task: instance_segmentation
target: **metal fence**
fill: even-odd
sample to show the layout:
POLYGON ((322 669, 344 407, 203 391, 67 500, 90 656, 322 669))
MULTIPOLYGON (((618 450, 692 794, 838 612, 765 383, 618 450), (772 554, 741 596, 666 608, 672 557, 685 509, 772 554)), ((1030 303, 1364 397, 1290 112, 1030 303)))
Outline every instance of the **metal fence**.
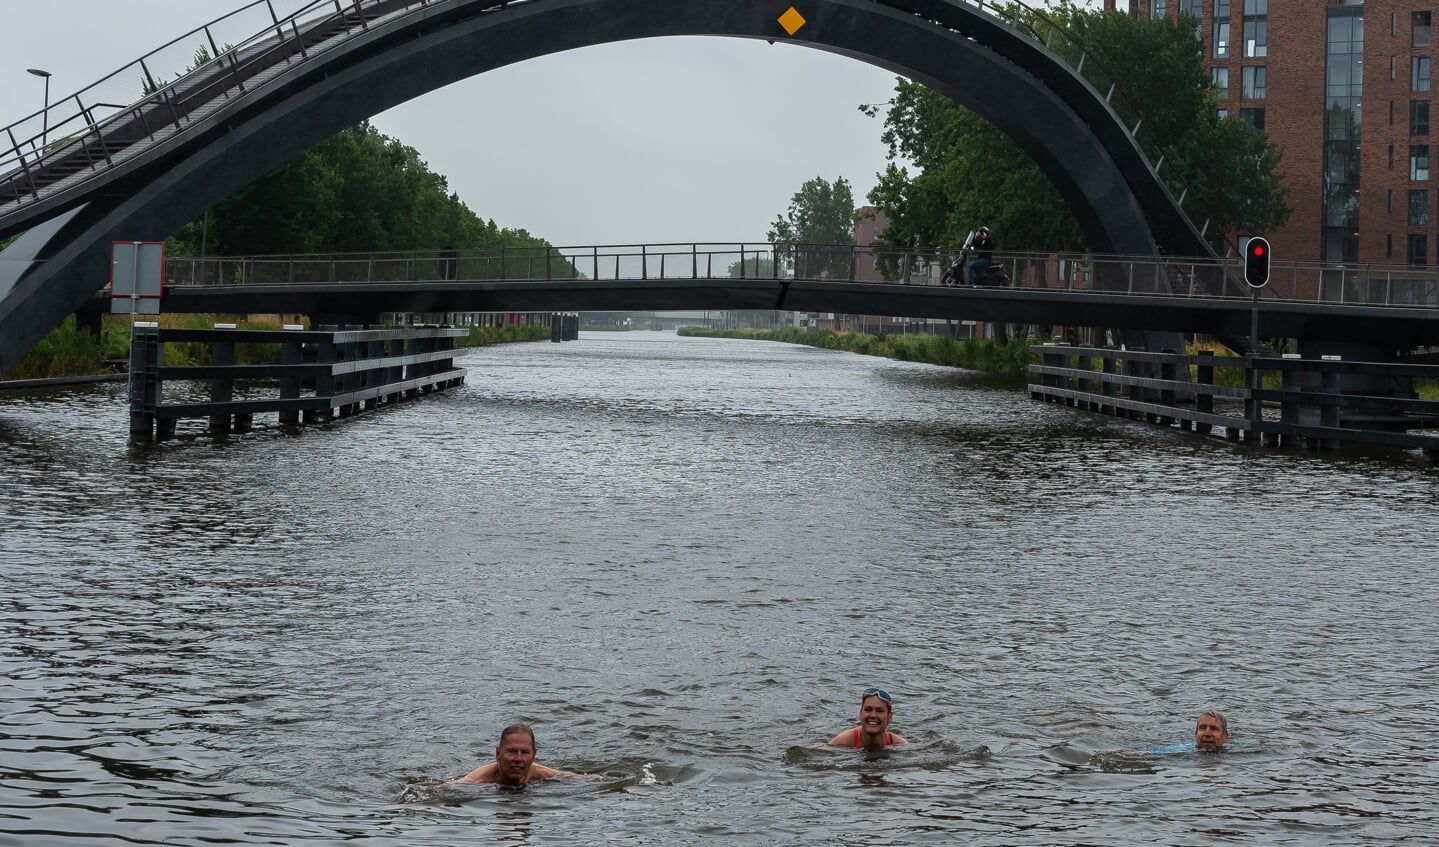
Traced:
MULTIPOLYGON (((683 243, 534 247, 355 254, 316 254, 236 257, 168 257, 165 264, 168 285, 203 285, 357 283, 382 284, 459 281, 778 279, 939 286, 959 251, 911 251, 844 245, 717 243, 683 243)), ((1239 262, 1206 258, 1100 256, 1089 254, 995 253, 995 261, 1009 273, 1008 289, 1250 300, 1251 290, 1241 280, 1239 262)), ((1260 299, 1275 301, 1439 309, 1439 270, 1387 265, 1336 266, 1313 263, 1274 263, 1269 284, 1260 290, 1260 299)))

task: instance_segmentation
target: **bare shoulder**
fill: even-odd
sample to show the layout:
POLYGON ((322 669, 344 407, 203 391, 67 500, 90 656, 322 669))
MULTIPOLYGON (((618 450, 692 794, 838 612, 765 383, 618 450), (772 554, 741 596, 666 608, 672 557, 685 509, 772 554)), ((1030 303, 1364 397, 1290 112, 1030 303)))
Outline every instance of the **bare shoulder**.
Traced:
POLYGON ((891 733, 891 744, 896 745, 909 744, 910 742, 905 738, 897 734, 891 733))
POLYGON ((854 744, 858 728, 852 728, 843 731, 826 743, 831 746, 850 746, 854 744))
POLYGON ((493 762, 479 767, 462 777, 450 781, 453 784, 479 784, 496 782, 498 778, 498 765, 493 762))

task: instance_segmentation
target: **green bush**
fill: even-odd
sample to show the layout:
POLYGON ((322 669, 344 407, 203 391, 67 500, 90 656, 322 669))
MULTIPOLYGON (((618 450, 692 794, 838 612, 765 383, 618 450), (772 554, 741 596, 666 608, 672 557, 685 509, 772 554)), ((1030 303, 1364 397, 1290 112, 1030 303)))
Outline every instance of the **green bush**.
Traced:
POLYGON ((105 353, 100 340, 89 332, 76 330, 75 319, 71 316, 49 333, 33 348, 7 373, 3 375, 4 379, 36 379, 101 373, 105 371, 104 363, 105 353))
POLYGON ((1014 339, 1004 344, 986 340, 956 340, 943 336, 875 334, 815 330, 787 327, 767 331, 746 329, 712 330, 699 327, 681 327, 678 332, 684 336, 768 340, 844 351, 899 360, 927 363, 983 371, 1020 379, 1027 378, 1029 365, 1038 360, 1029 350, 1032 339, 1014 339))

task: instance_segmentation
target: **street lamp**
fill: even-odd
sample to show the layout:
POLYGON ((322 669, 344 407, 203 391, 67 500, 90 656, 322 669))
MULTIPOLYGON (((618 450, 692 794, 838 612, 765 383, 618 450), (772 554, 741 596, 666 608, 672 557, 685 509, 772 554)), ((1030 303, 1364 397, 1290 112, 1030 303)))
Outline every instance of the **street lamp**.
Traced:
POLYGON ((42 114, 42 139, 41 152, 43 156, 44 149, 48 144, 48 128, 49 80, 52 74, 45 70, 33 68, 28 68, 27 72, 32 75, 43 78, 45 86, 44 91, 44 110, 42 114))

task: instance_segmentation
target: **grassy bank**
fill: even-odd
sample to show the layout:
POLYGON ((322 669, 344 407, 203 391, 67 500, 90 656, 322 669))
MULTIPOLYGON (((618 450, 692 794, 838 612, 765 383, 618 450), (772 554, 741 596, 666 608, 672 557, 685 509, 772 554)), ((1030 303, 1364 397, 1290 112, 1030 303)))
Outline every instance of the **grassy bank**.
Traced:
MULTIPOLYGON (((677 333, 687 336, 768 340, 812 346, 896 359, 965 368, 1010 377, 1018 381, 1028 379, 1028 365, 1039 360, 1027 347, 1042 340, 1016 340, 1003 344, 982 340, 959 340, 942 337, 917 335, 884 335, 789 328, 767 331, 744 329, 719 330, 696 327, 681 327, 677 333)), ((1245 384, 1243 368, 1215 368, 1215 384, 1239 387, 1245 384)), ((1414 388, 1420 399, 1439 401, 1439 380, 1422 379, 1414 381, 1414 388)), ((1214 342, 1202 340, 1189 345, 1188 353, 1210 352, 1221 358, 1235 355, 1228 348, 1214 342)), ((1266 388, 1280 388, 1281 376, 1276 371, 1265 374, 1266 388)), ((1198 378, 1192 366, 1191 378, 1198 378)))
POLYGON ((1021 380, 1027 379, 1029 365, 1038 359, 1027 349, 1033 341, 1018 339, 1002 344, 987 340, 955 339, 940 336, 877 334, 786 328, 766 331, 744 329, 714 330, 697 327, 683 327, 678 330, 679 335, 778 341, 883 357, 904 361, 920 362, 976 370, 1021 380))
MULTIPOLYGON (((128 316, 105 316, 99 337, 86 332, 77 332, 73 315, 53 330, 10 371, 0 376, 4 381, 96 375, 115 371, 106 362, 129 359, 130 320, 128 316)), ((164 328, 209 329, 216 323, 234 323, 241 329, 280 330, 283 324, 278 316, 179 315, 152 317, 164 328)), ((549 326, 507 326, 503 327, 471 327, 468 336, 456 339, 456 346, 465 348, 515 342, 548 340, 552 334, 549 326)), ((206 342, 165 344, 165 364, 175 366, 208 364, 212 350, 206 342)), ((280 353, 278 343, 236 345, 236 363, 278 362, 280 353)))

